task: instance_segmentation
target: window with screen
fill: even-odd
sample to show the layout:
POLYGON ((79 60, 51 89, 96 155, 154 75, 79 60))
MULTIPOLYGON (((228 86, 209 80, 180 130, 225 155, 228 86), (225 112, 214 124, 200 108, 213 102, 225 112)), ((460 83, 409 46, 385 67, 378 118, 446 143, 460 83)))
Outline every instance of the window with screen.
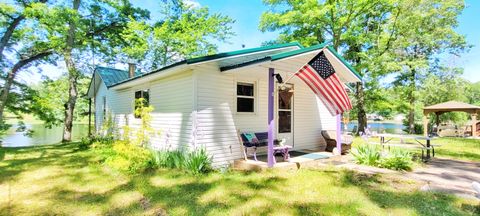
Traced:
POLYGON ((244 113, 253 113, 255 110, 255 103, 254 84, 252 83, 243 83, 239 82, 238 84, 237 82, 237 112, 244 113))
MULTIPOLYGON (((137 104, 137 100, 141 98, 143 98, 143 106, 149 106, 149 90, 147 89, 145 90, 140 90, 135 92, 135 111, 139 106, 139 104, 137 104)), ((140 116, 136 115, 135 116, 136 118, 140 118, 140 116)))

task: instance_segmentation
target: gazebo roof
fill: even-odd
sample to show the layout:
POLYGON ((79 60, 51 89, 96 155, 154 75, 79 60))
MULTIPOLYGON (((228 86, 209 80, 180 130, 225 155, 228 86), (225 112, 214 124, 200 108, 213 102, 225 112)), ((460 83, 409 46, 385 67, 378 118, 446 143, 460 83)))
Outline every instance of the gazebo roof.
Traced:
POLYGON ((450 101, 442 103, 433 105, 426 107, 424 107, 424 114, 440 112, 442 113, 447 112, 458 111, 472 113, 479 113, 480 111, 480 106, 477 106, 461 102, 455 101, 450 101))

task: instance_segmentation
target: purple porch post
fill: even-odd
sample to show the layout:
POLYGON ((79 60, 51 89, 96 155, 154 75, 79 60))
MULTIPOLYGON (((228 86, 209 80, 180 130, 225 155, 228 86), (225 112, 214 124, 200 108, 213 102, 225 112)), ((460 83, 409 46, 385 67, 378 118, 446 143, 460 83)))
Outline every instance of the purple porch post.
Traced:
POLYGON ((336 138, 337 142, 337 149, 340 155, 341 155, 342 150, 341 147, 341 114, 339 114, 336 116, 337 122, 336 134, 337 140, 336 138))
POLYGON ((268 78, 269 82, 268 87, 268 148, 267 152, 268 156, 268 167, 273 167, 275 163, 274 159, 273 150, 273 142, 274 136, 273 132, 274 128, 274 70, 273 68, 269 68, 268 78))

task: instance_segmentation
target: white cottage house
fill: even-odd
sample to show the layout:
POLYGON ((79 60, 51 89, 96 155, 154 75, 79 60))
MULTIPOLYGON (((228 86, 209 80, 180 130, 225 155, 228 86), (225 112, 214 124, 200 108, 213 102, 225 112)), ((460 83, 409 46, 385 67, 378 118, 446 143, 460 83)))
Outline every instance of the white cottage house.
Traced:
POLYGON ((211 155, 215 166, 222 166, 244 157, 238 135, 238 131, 266 132, 269 128, 269 94, 274 98, 270 108, 273 113, 272 135, 278 139, 283 139, 296 150, 307 149, 322 149, 325 145, 320 130, 337 130, 337 118, 329 113, 323 103, 304 82, 293 74, 320 52, 325 54, 341 81, 345 83, 360 82, 360 77, 350 65, 329 46, 322 44, 306 48, 298 43, 288 43, 223 53, 184 60, 162 68, 143 74, 135 72, 135 65, 130 65, 128 71, 102 67, 96 69, 87 95, 94 100, 95 127, 97 131, 102 125, 107 114, 111 114, 117 126, 128 125, 134 129, 141 121, 133 116, 135 98, 145 97, 155 109, 152 114, 154 128, 160 131, 160 135, 151 138, 152 144, 155 148, 185 148, 193 146, 204 146, 211 155), (279 105, 279 94, 283 91, 294 92, 287 105, 279 105), (278 73, 286 83, 280 84, 271 76, 278 73))

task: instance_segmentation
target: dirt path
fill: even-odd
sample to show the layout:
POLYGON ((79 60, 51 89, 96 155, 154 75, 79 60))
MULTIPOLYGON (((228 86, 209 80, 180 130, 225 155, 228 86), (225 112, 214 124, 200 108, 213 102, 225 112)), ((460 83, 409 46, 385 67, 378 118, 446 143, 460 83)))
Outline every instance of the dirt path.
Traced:
POLYGON ((425 182, 425 185, 421 188, 424 190, 443 191, 466 197, 475 197, 475 192, 472 188, 472 182, 475 181, 480 182, 480 163, 476 162, 463 161, 441 158, 435 158, 427 163, 425 167, 418 168, 413 171, 406 174, 407 177, 425 182))
POLYGON ((340 163, 336 166, 371 174, 377 173, 398 175, 409 179, 413 179, 421 182, 425 185, 421 186, 421 190, 428 191, 441 191, 455 194, 462 197, 475 198, 475 192, 472 187, 472 182, 475 181, 480 182, 480 162, 475 162, 463 161, 441 158, 436 157, 428 162, 424 167, 418 167, 410 172, 399 172, 386 169, 366 166, 355 164, 350 158, 348 162, 340 163))

